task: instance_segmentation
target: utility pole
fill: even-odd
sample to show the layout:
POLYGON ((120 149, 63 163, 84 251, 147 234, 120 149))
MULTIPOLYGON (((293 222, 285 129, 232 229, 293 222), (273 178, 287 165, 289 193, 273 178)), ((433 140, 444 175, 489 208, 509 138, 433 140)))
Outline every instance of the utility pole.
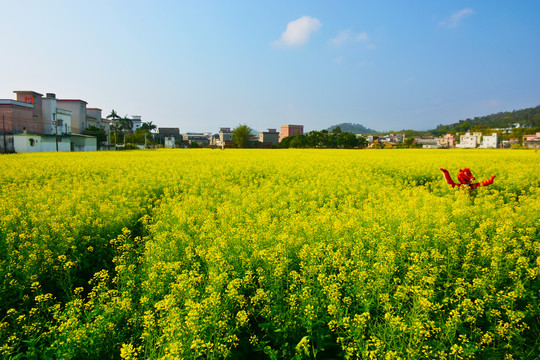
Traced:
POLYGON ((53 122, 55 126, 55 135, 56 145, 56 149, 57 153, 59 151, 58 146, 58 124, 56 118, 56 113, 53 113, 53 122))
POLYGON ((3 146, 4 152, 3 150, 4 154, 7 153, 7 145, 6 138, 5 125, 5 121, 4 114, 2 115, 3 127, 3 140, 4 148, 3 146))

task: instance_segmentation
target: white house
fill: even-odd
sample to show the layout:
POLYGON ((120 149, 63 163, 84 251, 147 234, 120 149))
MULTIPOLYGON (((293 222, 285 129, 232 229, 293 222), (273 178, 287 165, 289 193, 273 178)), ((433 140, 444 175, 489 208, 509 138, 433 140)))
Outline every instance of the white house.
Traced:
POLYGON ((492 133, 492 135, 490 136, 483 136, 482 142, 480 146, 482 148, 497 148, 498 142, 498 137, 497 133, 492 133))
POLYGON ((136 130, 141 128, 142 124, 141 116, 137 116, 132 116, 131 122, 132 120, 132 131, 135 132, 136 130))
POLYGON ((57 107, 57 101, 55 94, 47 93, 45 98, 42 99, 42 118, 44 123, 43 132, 47 135, 63 135, 71 133, 71 127, 72 111, 61 109, 57 107))
POLYGON ((480 141, 478 134, 479 133, 474 133, 471 135, 469 131, 465 134, 460 136, 460 143, 455 146, 458 148, 476 148, 478 145, 480 141))

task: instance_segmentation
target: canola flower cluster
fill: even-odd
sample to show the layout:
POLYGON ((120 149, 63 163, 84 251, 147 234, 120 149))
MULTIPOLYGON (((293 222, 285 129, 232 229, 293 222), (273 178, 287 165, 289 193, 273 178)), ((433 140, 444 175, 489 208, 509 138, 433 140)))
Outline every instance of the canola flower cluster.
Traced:
POLYGON ((4 205, 0 210, 0 356, 5 358, 128 359, 262 358, 277 359, 415 359, 540 358, 540 196, 539 155, 533 151, 407 150, 289 150, 188 150, 20 155, 0 157, 0 197, 4 205), (480 181, 496 174, 495 184, 469 192, 448 187, 440 171, 441 166, 454 173, 467 166, 480 181))

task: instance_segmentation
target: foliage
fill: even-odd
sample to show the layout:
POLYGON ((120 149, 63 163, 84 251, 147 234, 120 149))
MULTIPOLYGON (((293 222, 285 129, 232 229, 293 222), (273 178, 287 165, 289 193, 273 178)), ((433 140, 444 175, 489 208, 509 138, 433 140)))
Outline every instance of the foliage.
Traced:
POLYGON ((538 154, 530 150, 397 150, 393 151, 247 150, 214 151, 202 149, 125 152, 24 154, 0 157, 0 196, 4 205, 0 210, 0 355, 5 358, 124 359, 215 358, 327 359, 332 358, 442 358, 539 358, 540 186, 538 154), (451 189, 445 182, 438 168, 455 170, 468 166, 479 180, 496 173, 495 184, 471 192, 451 189))
POLYGON ((284 138, 280 143, 280 148, 347 148, 349 149, 367 146, 367 141, 362 137, 358 137, 354 134, 349 132, 343 132, 338 128, 338 132, 330 133, 326 130, 318 131, 312 131, 303 135, 297 135, 284 138))
POLYGON ((125 136, 127 144, 128 143, 137 144, 142 144, 140 145, 147 143, 151 143, 151 141, 152 137, 148 135, 150 131, 139 128, 134 132, 130 134, 126 134, 125 136))
POLYGON ((94 126, 90 126, 82 132, 84 135, 88 135, 93 136, 97 138, 97 145, 98 149, 100 149, 103 143, 107 142, 107 135, 104 129, 99 128, 94 126))
POLYGON ((531 127, 540 128, 540 106, 535 106, 537 107, 519 110, 515 110, 511 112, 502 112, 472 119, 461 120, 457 123, 446 125, 438 125, 435 130, 430 131, 435 135, 439 136, 448 133, 465 132, 479 126, 484 126, 489 129, 496 128, 513 128, 515 123, 519 123, 521 126, 530 128, 531 127))
POLYGON ((140 129, 142 130, 146 130, 146 131, 150 132, 158 128, 157 127, 157 126, 150 121, 151 122, 143 122, 140 129))
POLYGON ((344 132, 351 132, 355 134, 370 134, 377 133, 377 131, 366 127, 360 124, 348 123, 339 123, 341 124, 333 125, 326 130, 331 132, 337 127, 338 127, 344 132))
POLYGON ((244 124, 243 125, 239 125, 235 128, 233 130, 233 141, 237 146, 239 148, 244 148, 249 147, 251 138, 252 138, 252 129, 248 126, 244 124))

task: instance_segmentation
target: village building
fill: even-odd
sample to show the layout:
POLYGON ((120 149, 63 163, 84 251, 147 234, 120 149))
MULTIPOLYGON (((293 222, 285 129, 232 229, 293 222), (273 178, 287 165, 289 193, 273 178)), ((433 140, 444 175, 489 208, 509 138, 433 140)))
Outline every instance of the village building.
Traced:
POLYGON ((279 143, 280 133, 275 130, 277 129, 267 129, 267 131, 265 132, 259 132, 258 135, 259 135, 258 140, 263 147, 265 146, 270 147, 273 145, 278 145, 279 143))
POLYGON ((539 149, 540 147, 540 132, 536 132, 536 134, 534 135, 524 135, 523 138, 523 145, 524 145, 531 148, 539 149))
POLYGON ((466 132, 465 134, 460 136, 460 143, 456 145, 456 148, 477 148, 480 142, 482 133, 476 133, 470 134, 470 132, 466 132))
POLYGON ((92 151, 97 150, 97 137, 84 135, 81 132, 87 127, 86 102, 81 100, 58 100, 54 94, 48 93, 44 98, 42 94, 32 91, 14 91, 18 100, 0 100, 0 114, 3 120, 2 127, 6 151, 21 152, 64 151, 92 151))
POLYGON ((480 148, 497 148, 498 144, 498 134, 493 132, 491 136, 483 136, 481 146, 480 144, 480 148))
POLYGON ((281 125, 280 133, 279 138, 279 142, 280 142, 286 137, 290 136, 303 135, 304 131, 304 126, 302 125, 293 125, 287 124, 289 125, 281 125))

